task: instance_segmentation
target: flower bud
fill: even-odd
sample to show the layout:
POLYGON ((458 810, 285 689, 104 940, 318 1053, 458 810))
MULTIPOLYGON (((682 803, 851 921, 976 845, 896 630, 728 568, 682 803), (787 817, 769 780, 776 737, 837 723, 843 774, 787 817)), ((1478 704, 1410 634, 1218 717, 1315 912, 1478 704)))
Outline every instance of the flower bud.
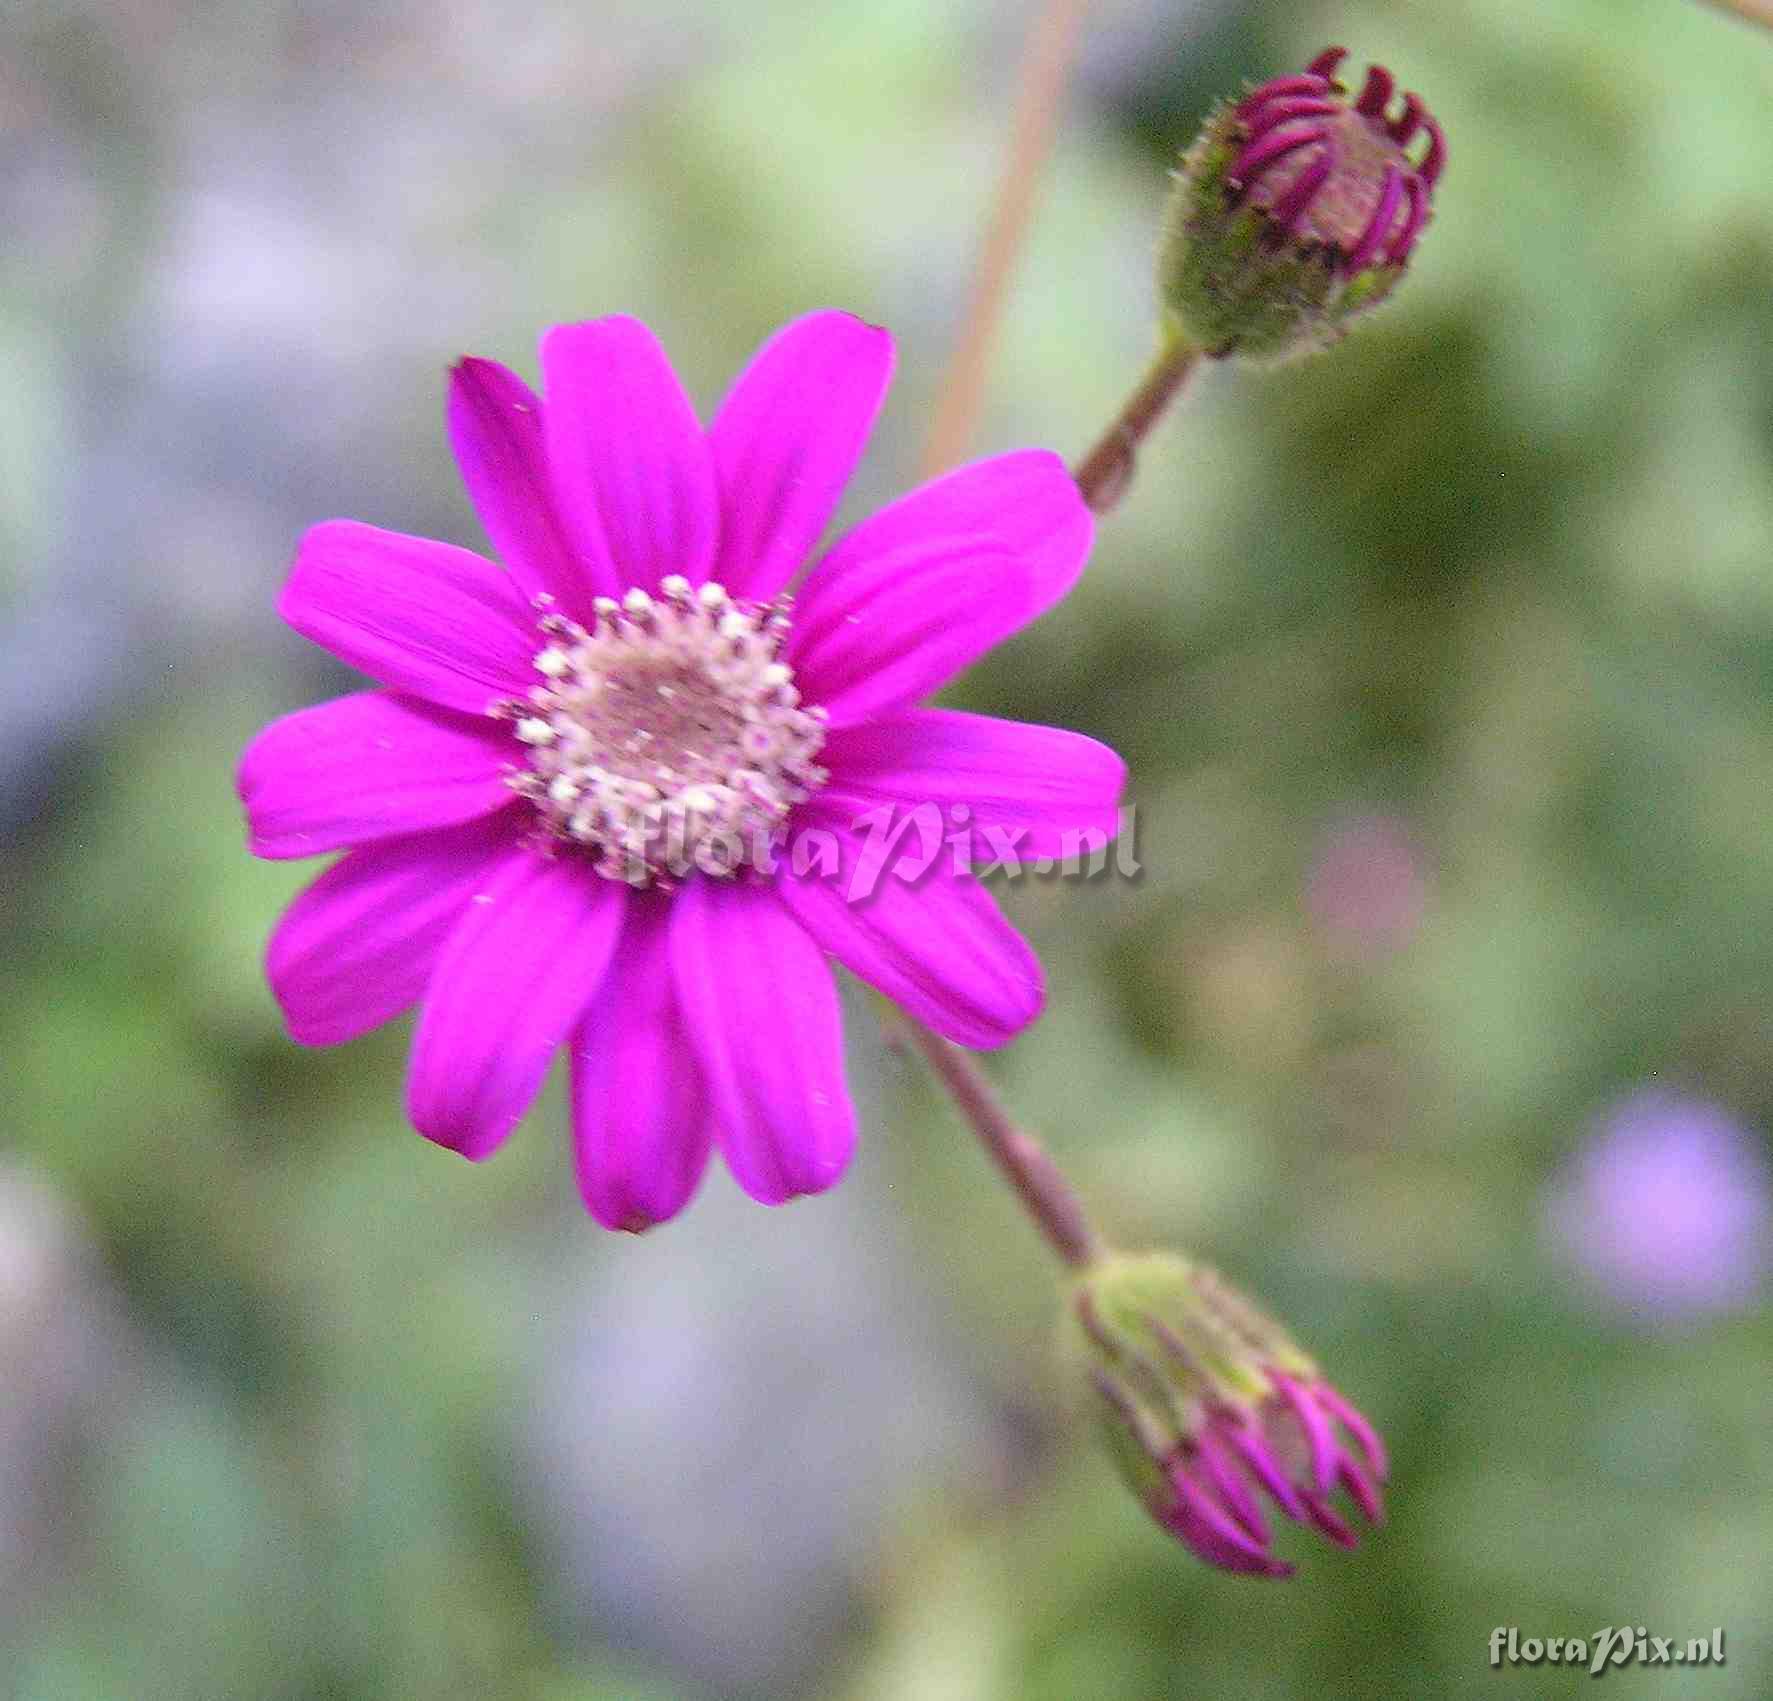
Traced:
POLYGON ((1169 1254, 1108 1255, 1083 1272, 1073 1292, 1066 1329, 1097 1403, 1102 1429, 1117 1467, 1159 1524, 1210 1563, 1233 1572, 1278 1577, 1289 1576, 1293 1567, 1274 1555, 1262 1501, 1345 1547, 1357 1544, 1349 1520, 1331 1503, 1338 1490, 1368 1523, 1382 1518, 1379 1488, 1388 1471, 1383 1445, 1372 1427, 1328 1382, 1279 1326, 1209 1268, 1169 1254))
POLYGON ((1160 286, 1169 332, 1212 354, 1276 359, 1326 346, 1344 334, 1348 320, 1384 300, 1395 287, 1430 213, 1431 197, 1446 160, 1442 132, 1417 95, 1405 92, 1393 106, 1394 82, 1388 71, 1373 65, 1353 103, 1335 73, 1347 50, 1331 47, 1299 74, 1277 78, 1216 109, 1184 158, 1166 220, 1160 258, 1160 286))

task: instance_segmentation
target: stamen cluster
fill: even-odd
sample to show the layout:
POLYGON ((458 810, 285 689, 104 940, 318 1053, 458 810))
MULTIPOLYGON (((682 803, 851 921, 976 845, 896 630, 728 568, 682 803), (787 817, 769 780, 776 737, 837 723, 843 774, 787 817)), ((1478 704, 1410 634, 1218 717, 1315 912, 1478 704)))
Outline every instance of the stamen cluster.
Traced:
POLYGON ((656 597, 636 588, 620 600, 598 598, 590 630, 551 610, 538 623, 548 642, 533 659, 540 681, 526 697, 492 705, 526 748, 526 763, 508 777, 513 789, 533 802, 542 829, 556 841, 589 852, 600 875, 639 887, 669 881, 694 871, 732 876, 828 776, 814 761, 827 733, 823 710, 803 707, 789 667, 778 658, 789 627, 785 603, 761 605, 736 601, 716 582, 693 587, 679 575, 663 579, 656 597))

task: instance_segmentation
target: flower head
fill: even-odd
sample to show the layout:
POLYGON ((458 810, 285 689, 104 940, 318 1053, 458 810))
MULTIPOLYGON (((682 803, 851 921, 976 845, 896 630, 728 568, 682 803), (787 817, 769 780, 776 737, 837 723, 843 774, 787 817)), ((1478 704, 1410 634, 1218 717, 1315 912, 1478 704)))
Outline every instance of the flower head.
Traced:
POLYGON ((1337 1392, 1275 1322, 1206 1267, 1168 1254, 1110 1255, 1080 1277, 1069 1315, 1069 1330, 1098 1403, 1104 1433, 1117 1467, 1159 1524, 1209 1563, 1240 1573, 1284 1578, 1293 1568, 1275 1555, 1262 1501, 1346 1547, 1357 1544, 1352 1526, 1332 1498, 1340 1491, 1368 1523, 1382 1518, 1379 1488, 1388 1473, 1385 1451, 1373 1427, 1337 1392))
POLYGON ((717 1144, 744 1189, 766 1203, 820 1190, 838 1179, 855 1141, 830 957, 961 1045, 1000 1045, 1036 1016, 1044 996, 1039 964, 968 870, 1010 841, 1024 858, 1065 854, 1080 834, 1113 834, 1124 768, 1111 751, 1074 733, 921 706, 949 677, 1046 610, 1076 579, 1091 541, 1090 515, 1056 456, 1025 450, 965 467, 899 500, 838 539, 789 592, 830 521, 891 376, 891 341, 882 330, 830 311, 789 324, 758 352, 705 431, 651 333, 627 317, 559 327, 542 341, 543 397, 493 361, 463 360, 451 378, 448 428, 469 492, 503 565, 449 545, 334 520, 307 533, 279 605, 286 621, 382 686, 277 721, 245 751, 239 779, 255 853, 277 859, 348 850, 287 912, 270 944, 267 971, 294 1038, 317 1045, 350 1039, 420 1001, 407 1104, 420 1131, 474 1159, 489 1155, 523 1116, 559 1047, 568 1049, 577 1170, 586 1205, 604 1224, 639 1230, 682 1209, 717 1144), (946 810, 958 827, 910 878, 895 839, 885 882, 853 878, 892 812, 946 810))
POLYGON ((1662 1089, 1646 1089, 1615 1106, 1565 1165, 1546 1196, 1542 1224, 1551 1247, 1597 1297, 1642 1323, 1677 1325, 1740 1309, 1764 1294, 1773 1268, 1773 1182, 1763 1142, 1712 1102, 1662 1089))
POLYGON ((1374 307, 1396 288, 1427 219, 1447 152, 1440 128, 1417 95, 1405 92, 1394 104, 1395 81, 1383 67, 1372 66, 1354 99, 1336 74, 1346 50, 1330 47, 1299 74, 1276 78, 1215 111, 1183 162, 1160 263, 1163 296, 1174 330, 1210 353, 1275 358, 1325 345, 1343 333, 1351 316, 1374 307))

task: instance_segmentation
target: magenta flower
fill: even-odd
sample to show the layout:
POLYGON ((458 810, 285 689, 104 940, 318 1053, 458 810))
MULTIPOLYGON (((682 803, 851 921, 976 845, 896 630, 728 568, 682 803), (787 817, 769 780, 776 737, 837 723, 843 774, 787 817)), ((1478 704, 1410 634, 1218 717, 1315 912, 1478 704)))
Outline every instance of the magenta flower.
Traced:
POLYGON ((1234 1573, 1281 1578, 1294 1568, 1275 1554, 1265 1505, 1351 1549, 1359 1541, 1345 1507, 1374 1524, 1384 1516, 1380 1490, 1388 1475, 1387 1453, 1374 1427, 1328 1380, 1279 1324, 1209 1268, 1172 1254, 1111 1254, 1083 1272, 1068 1317, 1071 1343, 1098 1397, 1103 1434, 1116 1466, 1158 1524, 1207 1562, 1234 1573))
POLYGON ((1260 1503, 1258 1489, 1289 1519, 1310 1524, 1339 1546, 1354 1548, 1359 1538, 1331 1496, 1340 1489, 1369 1524, 1382 1519, 1380 1489, 1389 1468, 1382 1442, 1366 1418, 1325 1380, 1296 1380, 1271 1367, 1266 1372, 1272 1390, 1257 1406, 1206 1403, 1200 1409, 1197 1429, 1176 1444, 1167 1461, 1166 1493, 1153 1499, 1151 1509, 1158 1522, 1206 1561, 1229 1571, 1280 1578, 1291 1575, 1293 1566, 1272 1553, 1272 1537, 1260 1503))
POLYGON ((256 854, 283 859, 349 848, 288 910, 269 945, 268 974, 294 1038, 316 1046, 350 1040, 422 1000, 407 1085, 410 1118, 425 1135, 478 1161, 498 1147, 535 1097, 557 1048, 568 1047, 576 1169, 586 1205, 604 1225, 640 1230, 681 1210, 717 1144, 743 1189, 767 1204, 827 1188, 842 1174, 855 1139, 831 957, 943 1035, 970 1048, 1000 1045, 1037 1016, 1044 995, 1039 963, 964 864, 1011 840, 1022 858, 1071 855, 1081 834, 1113 835, 1124 768, 1112 751, 1073 733, 917 705, 953 675, 1046 610, 1077 578, 1091 542, 1092 520, 1060 460, 1045 451, 1014 452, 961 469, 897 501, 836 541, 790 600, 786 589, 826 529, 888 385, 893 352, 886 332, 828 311, 789 324, 761 349, 704 431, 653 335, 627 317, 554 328, 541 343, 546 401, 497 363, 465 359, 452 375, 448 428, 471 497, 504 566, 450 545, 334 520, 307 533, 279 606, 288 623, 384 687, 286 716, 245 751, 239 782, 256 854), (963 825, 921 879, 890 877, 847 885, 883 812, 931 812, 963 825))
POLYGON ((1347 50, 1331 46, 1296 74, 1275 78, 1215 110, 1183 159, 1159 257, 1160 292, 1171 334, 1215 356, 1278 360, 1328 346, 1396 291, 1428 220, 1447 154, 1443 133, 1418 94, 1399 91, 1386 68, 1371 66, 1357 92, 1337 75, 1347 50))
POLYGON ((1433 192, 1445 166, 1446 148, 1442 131, 1417 94, 1405 92, 1394 110, 1395 80, 1383 66, 1371 65, 1352 107, 1336 74, 1347 50, 1334 46, 1319 54, 1301 74, 1272 79, 1246 95, 1232 111, 1242 145, 1227 171, 1227 183, 1265 213, 1279 230, 1322 244, 1332 267, 1350 276, 1373 266, 1403 267, 1428 219, 1433 192), (1419 158, 1408 152, 1419 136, 1424 144, 1419 158))

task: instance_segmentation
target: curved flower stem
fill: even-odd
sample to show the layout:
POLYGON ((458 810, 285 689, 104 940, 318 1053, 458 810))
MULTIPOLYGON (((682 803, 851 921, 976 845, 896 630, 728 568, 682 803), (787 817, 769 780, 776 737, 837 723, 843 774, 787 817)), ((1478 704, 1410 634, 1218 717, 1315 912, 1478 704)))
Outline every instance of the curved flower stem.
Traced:
POLYGON ((1076 57, 1087 0, 1049 0, 1031 28, 1022 64, 1009 156, 995 194, 963 327, 945 376, 925 448, 923 470, 926 478, 945 470, 964 455, 981 410, 990 345, 1029 222, 1041 170, 1050 151, 1065 88, 1076 57))
POLYGON ((1180 392, 1200 360, 1202 351, 1176 337, 1167 337, 1160 351, 1114 421, 1073 469, 1073 476, 1090 510, 1102 515, 1115 507, 1133 480, 1139 445, 1180 392))
POLYGON ((1748 21, 1769 28, 1773 28, 1773 0, 1710 0, 1711 4, 1718 9, 1731 12, 1748 21))
POLYGON ((1080 1201, 1043 1147, 1014 1123, 971 1054, 905 1015, 903 1024, 941 1083, 1014 1190, 1026 1211, 1059 1258, 1073 1268, 1085 1268, 1099 1257, 1103 1247, 1086 1218, 1080 1201))

